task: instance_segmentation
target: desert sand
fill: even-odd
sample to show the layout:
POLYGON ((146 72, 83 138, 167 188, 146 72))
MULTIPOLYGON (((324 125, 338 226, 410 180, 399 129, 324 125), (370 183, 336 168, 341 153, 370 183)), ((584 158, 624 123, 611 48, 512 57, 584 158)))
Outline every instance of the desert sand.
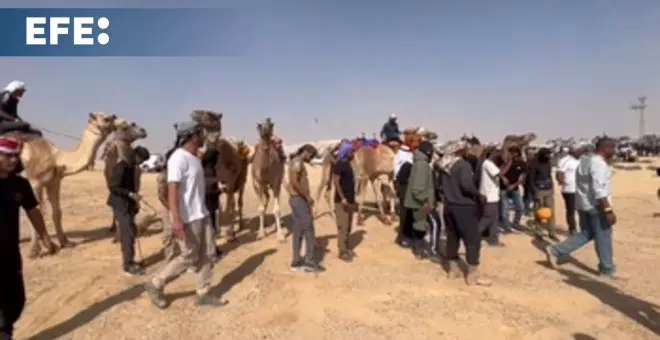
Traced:
MULTIPOLYGON (((223 245, 227 254, 214 269, 215 293, 222 295, 231 302, 221 309, 199 308, 194 305, 195 274, 185 274, 166 288, 166 294, 172 302, 169 309, 162 311, 152 306, 142 288, 143 278, 126 278, 120 273, 120 246, 111 243, 107 230, 110 216, 102 174, 99 170, 64 179, 62 199, 65 231, 78 247, 63 250, 56 256, 24 261, 28 302, 17 327, 16 339, 283 339, 287 340, 356 339, 591 339, 660 339, 660 228, 654 215, 660 208, 655 192, 660 180, 650 171, 616 171, 613 177, 614 205, 620 217, 614 233, 615 260, 621 273, 629 277, 626 281, 614 283, 599 278, 595 270, 597 263, 592 244, 575 253, 573 259, 555 271, 545 266, 545 257, 531 237, 522 233, 503 237, 507 247, 502 249, 482 248, 482 271, 495 281, 492 287, 467 287, 463 281, 449 281, 437 263, 415 260, 411 253, 394 245, 394 226, 383 226, 374 216, 368 218, 364 227, 355 227, 352 238, 358 257, 350 265, 337 259, 335 223, 325 214, 316 220, 317 235, 326 272, 316 275, 289 272, 291 243, 279 244, 273 234, 262 240, 256 240, 252 231, 241 232, 240 243, 223 245)), ((141 252, 148 263, 150 275, 162 268, 160 235, 155 232, 141 238, 141 252)), ((258 225, 255 197, 249 182, 246 188, 246 224, 254 231, 258 225)), ((155 175, 148 174, 143 177, 143 195, 150 204, 157 207, 155 175)), ((563 203, 557 193, 558 227, 565 230, 563 203)), ((285 217, 289 213, 286 193, 281 198, 285 217)), ((318 183, 319 169, 310 169, 313 183, 318 183)), ((29 224, 23 218, 22 235, 28 238, 29 224)), ((26 256, 29 244, 23 242, 22 251, 26 256)))

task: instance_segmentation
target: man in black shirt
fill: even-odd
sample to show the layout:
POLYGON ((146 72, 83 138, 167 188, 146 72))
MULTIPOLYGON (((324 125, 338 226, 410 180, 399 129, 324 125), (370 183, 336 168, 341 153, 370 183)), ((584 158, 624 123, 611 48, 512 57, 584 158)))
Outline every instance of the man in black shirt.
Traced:
POLYGON ((108 183, 110 193, 107 200, 107 204, 111 206, 116 219, 120 235, 122 256, 123 260, 123 273, 128 276, 143 275, 144 271, 141 265, 135 262, 135 254, 134 247, 137 230, 135 223, 135 217, 139 210, 139 202, 141 197, 137 192, 138 182, 137 184, 136 167, 137 167, 135 159, 124 159, 120 158, 110 171, 110 176, 108 183))
MULTIPOLYGON (((216 166, 219 159, 219 154, 217 150, 213 148, 209 148, 204 153, 201 160, 204 171, 205 183, 205 203, 210 215, 211 224, 217 235, 220 231, 220 223, 219 219, 220 211, 220 203, 219 203, 221 192, 218 184, 218 180, 216 166)), ((222 252, 219 246, 216 245, 215 253, 216 261, 222 256, 222 252)))
POLYGON ((23 282, 22 265, 19 243, 19 208, 22 207, 33 226, 36 230, 43 244, 50 254, 55 253, 57 249, 48 236, 42 215, 38 208, 38 202, 28 181, 15 173, 15 169, 18 164, 21 150, 21 145, 19 141, 7 138, 0 137, 0 208, 0 268, 1 275, 0 284, 0 339, 12 339, 13 326, 20 316, 25 305, 25 291, 23 282))
POLYGON ((353 157, 354 151, 351 144, 347 143, 341 146, 338 152, 338 159, 333 168, 333 181, 335 189, 335 195, 334 199, 336 220, 338 229, 338 240, 339 258, 344 261, 349 262, 355 256, 354 252, 350 249, 349 241, 353 220, 355 197, 355 182, 354 173, 350 162, 353 157))
POLYGON ((524 208, 521 195, 519 189, 520 185, 525 182, 527 168, 526 164, 521 158, 521 154, 520 149, 514 147, 509 150, 512 162, 508 170, 501 179, 501 214, 502 224, 505 231, 510 232, 514 228, 519 228, 524 208), (514 216, 513 223, 509 220, 510 199, 513 203, 515 212, 514 216))

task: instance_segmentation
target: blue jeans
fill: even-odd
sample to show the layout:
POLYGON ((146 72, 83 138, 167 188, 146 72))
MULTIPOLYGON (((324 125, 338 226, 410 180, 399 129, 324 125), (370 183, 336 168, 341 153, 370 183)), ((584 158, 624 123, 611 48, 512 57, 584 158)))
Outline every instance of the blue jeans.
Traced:
POLYGON ((519 227, 523 212, 524 208, 520 192, 519 190, 502 190, 500 193, 501 213, 500 217, 502 221, 502 225, 505 230, 511 230, 512 224, 509 220, 509 214, 510 204, 513 203, 515 214, 514 212, 513 227, 519 227))
POLYGON ((599 270, 601 274, 608 275, 612 275, 616 269, 613 260, 612 227, 608 222, 603 211, 599 209, 593 209, 586 211, 578 211, 580 233, 574 235, 562 242, 552 247, 554 254, 559 258, 566 257, 592 240, 594 241, 596 253, 599 260, 599 270))

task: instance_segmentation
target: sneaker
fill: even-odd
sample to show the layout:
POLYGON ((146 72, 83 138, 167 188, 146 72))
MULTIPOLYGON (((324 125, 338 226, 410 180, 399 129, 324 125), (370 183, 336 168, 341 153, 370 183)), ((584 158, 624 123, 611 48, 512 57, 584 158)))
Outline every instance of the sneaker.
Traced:
POLYGON ((218 260, 222 258, 224 254, 220 248, 216 246, 215 253, 215 255, 217 259, 218 260))
POLYGON ((449 262, 447 276, 448 279, 456 279, 460 278, 464 275, 463 274, 459 265, 457 261, 453 260, 449 262))
POLYGON ((551 268, 555 269, 557 267, 558 263, 557 264, 558 259, 554 252, 553 246, 552 245, 548 245, 545 249, 545 250, 547 261, 551 268))
POLYGON ((616 283, 625 282, 629 280, 629 277, 626 276, 621 274, 615 273, 606 274, 601 272, 600 276, 605 279, 614 283, 616 283))
POLYGON ((294 261, 290 266, 290 270, 294 272, 302 271, 303 269, 303 261, 301 260, 297 261, 294 261))
POLYGON ((139 265, 135 263, 133 263, 123 268, 123 273, 125 276, 132 277, 145 275, 144 269, 139 265))
POLYGON ((477 266, 469 266, 467 275, 466 276, 466 284, 470 286, 475 286, 489 287, 493 284, 492 280, 486 278, 481 275, 480 274, 477 266))
POLYGON ((167 308, 167 302, 164 297, 163 288, 158 288, 151 282, 147 282, 144 286, 145 290, 149 295, 151 301, 153 305, 161 309, 167 308))
POLYGON ((338 256, 339 259, 345 262, 352 262, 353 258, 351 254, 348 252, 340 252, 338 256))
POLYGON ((198 295, 197 297, 196 304, 199 306, 220 307, 224 306, 228 304, 228 301, 217 297, 207 293, 208 294, 198 295))
POLYGON ((302 265, 304 272, 316 273, 325 271, 325 268, 319 264, 317 263, 306 263, 302 265))
POLYGON ((492 248, 504 248, 505 246, 505 244, 501 242, 487 242, 488 246, 492 248))

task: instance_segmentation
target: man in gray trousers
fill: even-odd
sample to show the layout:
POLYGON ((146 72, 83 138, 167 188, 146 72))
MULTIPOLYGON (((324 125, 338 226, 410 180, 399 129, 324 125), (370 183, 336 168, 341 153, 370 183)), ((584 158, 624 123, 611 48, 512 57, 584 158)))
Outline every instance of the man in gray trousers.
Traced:
POLYGON ((320 272, 326 270, 314 260, 315 251, 315 234, 313 217, 312 213, 313 201, 311 194, 308 175, 305 167, 305 163, 309 163, 317 154, 316 148, 309 144, 301 146, 293 156, 291 163, 287 169, 288 177, 286 188, 290 196, 289 201, 292 213, 293 255, 291 266, 291 271, 320 272), (305 241, 306 253, 303 260, 300 254, 303 239, 305 241))
POLYGON ((197 304, 201 306, 224 306, 227 302, 216 297, 210 293, 213 263, 213 259, 215 255, 215 232, 210 223, 209 212, 205 205, 205 177, 201 162, 196 153, 204 144, 204 136, 202 128, 196 123, 191 122, 177 124, 178 147, 170 156, 167 163, 167 171, 168 203, 172 221, 172 233, 181 251, 179 255, 169 262, 162 271, 145 284, 145 290, 149 293, 152 303, 159 308, 165 308, 168 304, 164 297, 163 290, 166 284, 191 268, 198 273, 197 294, 197 304))

